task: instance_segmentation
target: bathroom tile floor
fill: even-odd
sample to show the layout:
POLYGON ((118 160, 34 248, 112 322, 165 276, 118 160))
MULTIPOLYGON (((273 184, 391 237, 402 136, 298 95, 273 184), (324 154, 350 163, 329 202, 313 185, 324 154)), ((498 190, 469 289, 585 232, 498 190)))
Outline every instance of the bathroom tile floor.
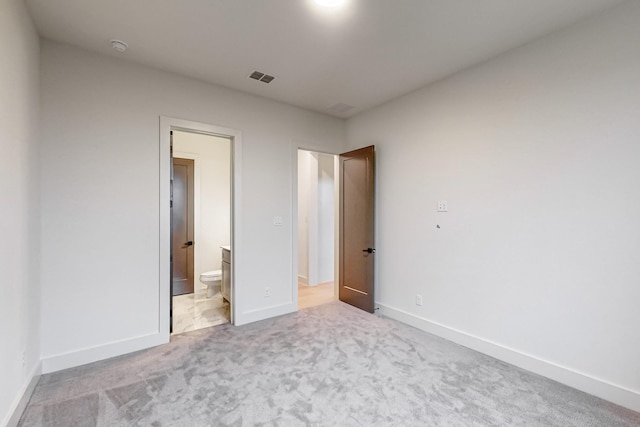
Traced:
POLYGON ((206 297, 206 290, 188 294, 173 297, 173 330, 172 334, 177 334, 218 325, 229 323, 230 315, 229 303, 225 301, 220 293, 212 297, 206 297))

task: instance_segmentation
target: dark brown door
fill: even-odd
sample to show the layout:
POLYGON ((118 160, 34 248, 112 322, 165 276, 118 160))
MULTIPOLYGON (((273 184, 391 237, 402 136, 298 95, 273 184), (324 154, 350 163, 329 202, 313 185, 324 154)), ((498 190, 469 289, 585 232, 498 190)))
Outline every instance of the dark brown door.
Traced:
POLYGON ((374 231, 375 149, 373 145, 340 155, 340 228, 339 299, 347 303, 369 312, 374 312, 374 260, 375 256, 374 231))
POLYGON ((194 202, 194 161, 189 159, 173 158, 173 187, 172 234, 173 281, 172 296, 190 293, 194 292, 194 247, 193 242, 194 226, 193 222, 194 202))

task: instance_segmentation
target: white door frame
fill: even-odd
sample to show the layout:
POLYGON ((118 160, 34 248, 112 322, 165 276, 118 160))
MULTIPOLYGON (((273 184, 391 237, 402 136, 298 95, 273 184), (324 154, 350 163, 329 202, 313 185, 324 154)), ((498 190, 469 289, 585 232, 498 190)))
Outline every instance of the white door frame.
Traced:
POLYGON ((170 243, 171 239, 170 208, 170 131, 175 130, 206 134, 229 138, 231 142, 232 171, 231 188, 231 243, 233 254, 231 272, 231 299, 230 303, 231 323, 236 324, 236 309, 239 305, 236 296, 236 283, 240 283, 242 256, 241 222, 242 212, 241 206, 242 186, 241 178, 242 156, 242 133, 238 130, 197 122, 164 116, 160 116, 160 150, 159 154, 160 166, 159 199, 160 205, 159 230, 159 332, 168 342, 170 338, 169 310, 170 298, 170 243))

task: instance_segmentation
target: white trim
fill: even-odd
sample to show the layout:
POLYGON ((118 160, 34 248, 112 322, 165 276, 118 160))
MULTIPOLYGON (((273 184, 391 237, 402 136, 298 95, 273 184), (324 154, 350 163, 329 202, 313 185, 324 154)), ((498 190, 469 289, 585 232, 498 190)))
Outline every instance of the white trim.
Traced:
MULTIPOLYGON (((295 308, 294 311, 298 311, 298 284, 299 262, 298 252, 299 248, 298 225, 298 162, 299 164, 298 153, 299 149, 295 143, 292 143, 292 155, 291 159, 292 163, 292 211, 291 215, 292 249, 292 257, 291 262, 292 274, 291 295, 293 304, 295 308)), ((304 276, 305 282, 303 283, 308 283, 308 278, 304 276)))
POLYGON ((179 130, 209 134, 224 137, 231 138, 232 174, 232 181, 231 204, 232 208, 231 227, 231 244, 233 252, 233 258, 231 274, 231 324, 249 323, 242 320, 241 303, 240 298, 241 292, 236 298, 236 286, 242 287, 242 229, 241 225, 242 211, 242 135, 239 130, 165 116, 160 116, 160 178, 159 187, 160 193, 159 220, 160 224, 159 235, 160 243, 159 260, 160 276, 159 297, 160 301, 158 317, 160 334, 164 336, 169 340, 169 294, 170 228, 169 189, 170 130, 179 130))
POLYGON ((632 390, 624 387, 573 369, 522 352, 514 349, 415 315, 400 309, 376 302, 376 307, 379 307, 379 314, 399 321, 454 342, 487 355, 585 392, 636 411, 640 411, 640 391, 632 390))
POLYGON ((308 170, 302 173, 308 176, 306 178, 308 185, 307 189, 308 193, 307 226, 307 252, 308 256, 307 267, 308 285, 316 285, 319 280, 319 229, 319 221, 318 180, 319 156, 314 152, 309 152, 310 161, 308 170))
POLYGON ((341 210, 340 201, 340 155, 336 154, 334 158, 334 299, 339 301, 340 259, 340 208, 341 210))
MULTIPOLYGON (((297 305, 297 299, 292 302, 261 308, 244 312, 241 321, 236 320, 236 325, 238 326, 283 315, 296 312, 298 310, 297 305)), ((297 295, 297 286, 295 286, 296 292, 297 295)))
POLYGON ((306 276, 302 275, 298 275, 298 283, 295 285, 302 283, 304 285, 308 285, 308 278, 306 276))
POLYGON ((18 396, 10 407, 6 418, 2 424, 8 427, 16 427, 18 424, 30 400, 41 375, 42 369, 42 362, 39 361, 34 367, 28 377, 29 381, 26 382, 18 396))
POLYGON ((83 365, 110 358, 168 343, 168 337, 161 333, 152 333, 154 334, 145 335, 105 344, 81 349, 42 358, 42 373, 45 374, 69 368, 83 365))

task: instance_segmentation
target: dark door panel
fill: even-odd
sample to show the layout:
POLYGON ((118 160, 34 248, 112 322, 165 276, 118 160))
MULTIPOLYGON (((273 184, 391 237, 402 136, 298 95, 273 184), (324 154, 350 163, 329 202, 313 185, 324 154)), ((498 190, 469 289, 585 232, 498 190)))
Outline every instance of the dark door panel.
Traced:
POLYGON ((340 155, 340 267, 339 299, 368 312, 374 312, 374 206, 375 148, 371 146, 345 153, 340 155))
POLYGON ((194 273, 193 218, 194 192, 193 175, 194 164, 193 160, 173 158, 173 177, 172 242, 173 274, 173 296, 194 292, 194 273))

